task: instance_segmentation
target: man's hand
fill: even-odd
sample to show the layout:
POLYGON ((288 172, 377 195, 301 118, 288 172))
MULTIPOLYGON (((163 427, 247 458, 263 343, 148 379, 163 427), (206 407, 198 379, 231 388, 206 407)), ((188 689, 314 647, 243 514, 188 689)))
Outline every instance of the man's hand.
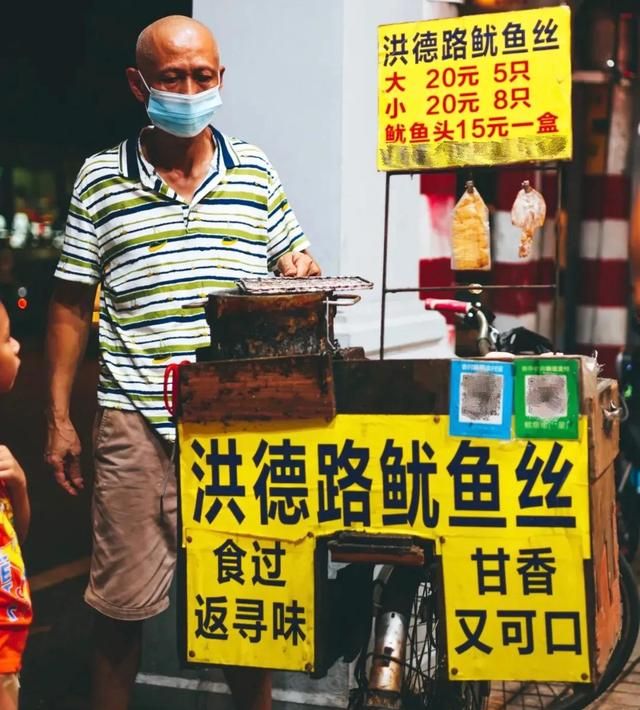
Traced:
POLYGON ((81 444, 76 431, 69 419, 59 421, 50 421, 48 425, 47 446, 45 456, 45 460, 53 469, 56 482, 71 495, 75 496, 85 487, 80 467, 81 444))
POLYGON ((53 295, 50 306, 46 348, 47 354, 49 401, 46 410, 48 427, 45 460, 53 469, 56 482, 71 495, 77 495, 84 487, 79 460, 81 445, 77 434, 69 418, 69 406, 75 374, 84 353, 90 328, 96 287, 56 279, 53 295))
POLYGON ((304 251, 298 252, 290 252, 282 256, 277 263, 277 270, 283 277, 308 277, 321 275, 321 270, 318 264, 314 260, 311 255, 304 251))
POLYGON ((0 480, 6 483, 9 490, 16 489, 26 489, 26 478, 23 469, 13 455, 8 447, 4 445, 0 445, 0 480))

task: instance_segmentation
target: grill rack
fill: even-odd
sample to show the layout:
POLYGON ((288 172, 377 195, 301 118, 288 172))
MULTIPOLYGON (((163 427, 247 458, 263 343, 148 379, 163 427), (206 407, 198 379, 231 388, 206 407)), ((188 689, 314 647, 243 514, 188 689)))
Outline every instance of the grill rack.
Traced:
POLYGON ((250 278, 237 280, 237 288, 241 293, 249 295, 272 295, 321 292, 331 293, 358 290, 369 290, 373 289, 373 283, 360 277, 347 276, 343 277, 309 277, 305 278, 283 277, 250 278))

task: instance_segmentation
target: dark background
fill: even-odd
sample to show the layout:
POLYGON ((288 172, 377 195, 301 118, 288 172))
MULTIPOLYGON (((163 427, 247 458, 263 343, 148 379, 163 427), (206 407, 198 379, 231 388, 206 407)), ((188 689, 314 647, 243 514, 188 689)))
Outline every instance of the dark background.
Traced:
MULTIPOLYGON (((125 67, 135 65, 135 42, 140 30, 157 18, 170 14, 191 15, 191 0, 66 0, 55 2, 48 0, 3 0, 0 7, 0 211, 10 227, 15 211, 24 211, 19 205, 27 202, 30 209, 38 210, 42 197, 51 203, 54 229, 63 230, 74 179, 84 159, 93 153, 112 146, 137 132, 147 121, 144 109, 130 94, 125 77, 125 67)), ((49 241, 37 249, 9 250, 0 245, 0 295, 8 306, 17 334, 24 336, 41 335, 51 286, 51 274, 58 255, 49 241), (28 309, 16 309, 17 289, 22 286, 28 289, 28 309)))
POLYGON ((135 41, 140 30, 152 21, 167 14, 191 14, 191 2, 183 0, 63 0, 57 3, 46 0, 23 0, 19 2, 4 0, 0 18, 0 82, 3 98, 0 114, 0 160, 51 166, 53 157, 63 162, 78 161, 88 154, 115 144, 134 131, 145 121, 145 112, 129 93, 124 74, 125 67, 134 65, 135 41))
MULTIPOLYGON (((0 190, 0 213, 11 218, 14 198, 12 182, 15 169, 54 171, 62 227, 74 178, 84 159, 92 153, 111 146, 136 133, 147 120, 143 107, 130 94, 125 76, 125 67, 135 65, 135 42, 140 31, 153 20, 169 14, 191 14, 191 2, 182 0, 83 0, 4 2, 0 11, 0 87, 3 97, 0 113, 0 166, 3 175, 0 190)), ((58 251, 38 246, 17 250, 0 246, 0 292, 12 317, 13 330, 23 344, 23 365, 14 393, 0 400, 0 437, 24 457, 23 465, 34 482, 35 511, 33 529, 26 550, 31 569, 39 570, 73 554, 67 547, 53 554, 56 543, 47 521, 47 534, 40 536, 39 483, 46 475, 41 462, 44 439, 43 415, 45 385, 43 347, 47 308, 58 251), (29 307, 22 310, 16 308, 16 288, 27 287, 29 307)), ((73 404, 82 412, 78 419, 86 436, 95 406, 95 347, 91 352, 80 374, 73 404)), ((47 504, 58 503, 66 514, 84 507, 54 489, 47 491, 47 504)), ((88 530, 83 526, 73 533, 88 541, 88 530)), ((57 515, 57 527, 66 522, 57 515)))
MULTIPOLYGON (((0 213, 11 223, 17 195, 16 175, 48 173, 47 185, 54 185, 52 200, 59 214, 59 227, 63 226, 71 189, 79 167, 87 156, 135 134, 147 121, 145 112, 128 91, 124 69, 134 64, 135 41, 140 31, 153 20, 169 14, 191 14, 191 2, 183 0, 0 0, 0 213)), ((91 427, 95 411, 97 368, 94 331, 89 352, 78 374, 71 412, 84 446, 83 465, 88 490, 75 499, 67 495, 54 482, 43 462, 45 439, 44 411, 46 384, 43 346, 47 311, 58 253, 51 245, 32 244, 23 249, 12 249, 0 242, 0 296, 11 314, 12 328, 22 344, 22 366, 13 392, 0 398, 0 442, 9 446, 27 474, 33 511, 31 530, 23 550, 29 576, 37 583, 33 594, 35 619, 25 658, 21 708, 58 710, 85 707, 88 678, 89 614, 81 599, 87 573, 61 573, 59 582, 39 584, 42 575, 69 563, 82 566, 90 551, 89 515, 92 471, 90 452, 91 427), (18 288, 28 289, 28 308, 17 308, 18 288)))

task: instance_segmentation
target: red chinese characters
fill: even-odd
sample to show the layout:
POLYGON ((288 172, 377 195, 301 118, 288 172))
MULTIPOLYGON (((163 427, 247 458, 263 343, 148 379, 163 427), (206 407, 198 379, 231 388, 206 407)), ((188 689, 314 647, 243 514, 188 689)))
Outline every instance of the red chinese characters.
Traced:
MULTIPOLYGON (((406 90, 404 83, 408 77, 399 75, 395 70, 392 75, 385 77, 385 82, 387 86, 384 93, 388 95, 385 112, 388 118, 392 121, 402 117, 406 112, 406 106, 401 96, 406 90)), ((401 123, 393 124, 389 123, 386 127, 385 132, 385 141, 388 143, 405 143, 406 139, 405 135, 406 131, 405 125, 401 123)))
POLYGON ((385 67, 381 95, 385 141, 389 144, 437 144, 451 142, 495 141, 558 133, 560 117, 546 108, 555 108, 555 104, 540 104, 545 99, 538 85, 545 60, 541 56, 559 49, 562 42, 560 27, 554 19, 540 19, 534 26, 514 15, 467 26, 428 25, 426 30, 390 31, 381 38, 381 61, 385 67), (423 87, 420 95, 420 78, 423 87))
POLYGON ((557 133, 558 129, 557 124, 558 116, 557 116, 550 112, 546 112, 537 118, 538 124, 538 133, 557 133))

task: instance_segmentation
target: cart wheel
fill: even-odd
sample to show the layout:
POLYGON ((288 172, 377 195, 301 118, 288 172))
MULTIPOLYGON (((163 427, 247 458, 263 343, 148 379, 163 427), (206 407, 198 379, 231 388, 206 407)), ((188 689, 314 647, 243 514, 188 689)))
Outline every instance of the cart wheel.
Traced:
MULTIPOLYGON (((621 554, 619 558, 620 572, 622 618, 621 623, 621 635, 613 651, 607 667, 595 689, 589 684, 535 683, 510 683, 503 682, 501 692, 504 698, 498 698, 498 703, 493 705, 501 710, 508 710, 525 707, 535 710, 581 710, 586 707, 604 692, 617 678, 623 670, 634 648, 639 628, 639 600, 635 577, 629 564, 621 554)), ((495 682, 494 689, 498 689, 499 683, 495 682)))

